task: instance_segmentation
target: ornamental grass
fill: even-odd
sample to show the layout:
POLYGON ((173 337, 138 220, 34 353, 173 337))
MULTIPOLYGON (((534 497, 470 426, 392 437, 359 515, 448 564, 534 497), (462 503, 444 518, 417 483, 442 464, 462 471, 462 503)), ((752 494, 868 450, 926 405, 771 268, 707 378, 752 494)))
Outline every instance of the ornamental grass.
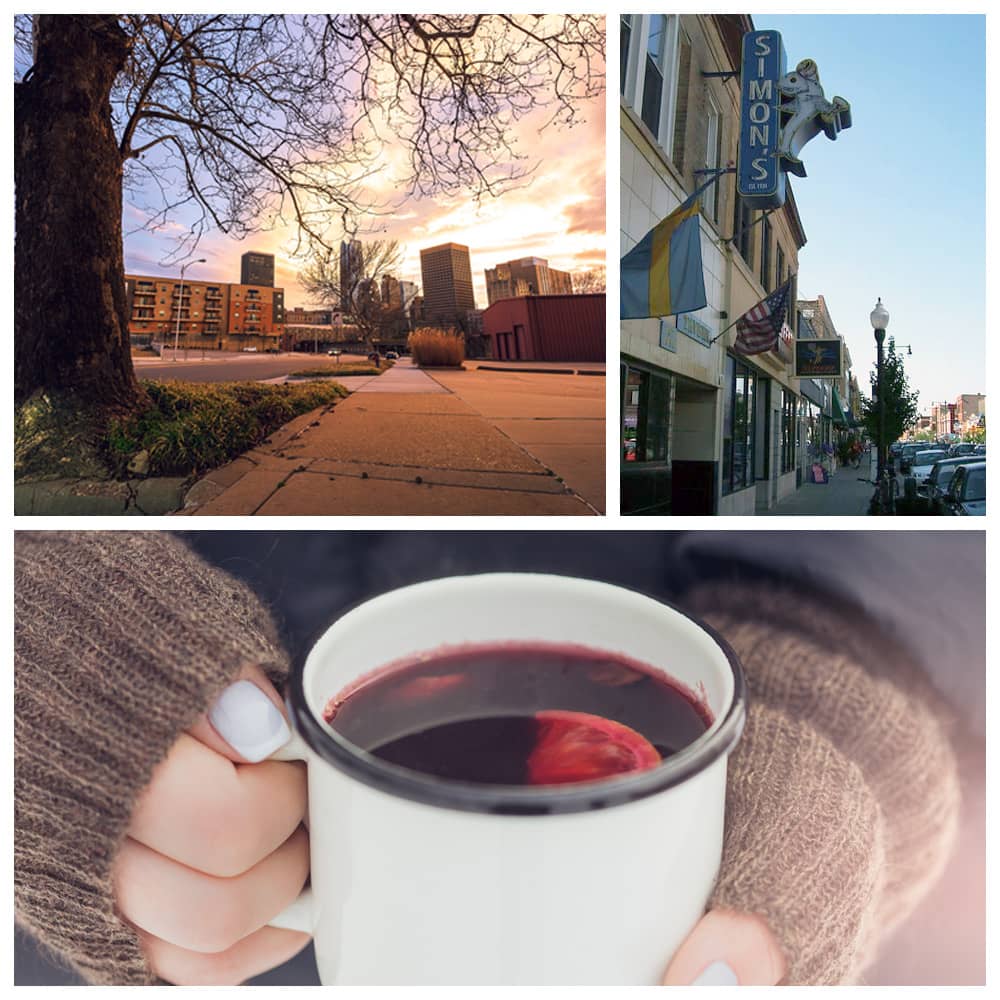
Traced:
POLYGON ((461 367, 465 357, 465 343, 463 335, 459 332, 448 331, 431 327, 424 327, 414 330, 408 337, 408 346, 415 363, 422 367, 461 367))

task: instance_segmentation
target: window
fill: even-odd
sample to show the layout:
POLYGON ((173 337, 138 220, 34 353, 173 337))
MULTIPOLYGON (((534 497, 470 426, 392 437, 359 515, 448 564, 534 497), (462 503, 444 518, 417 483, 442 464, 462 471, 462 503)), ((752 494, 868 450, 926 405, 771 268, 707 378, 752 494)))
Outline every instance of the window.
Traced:
POLYGON ((686 55, 680 38, 678 15, 653 14, 649 15, 624 15, 621 21, 622 91, 624 99, 639 116, 666 155, 671 155, 677 129, 675 114, 678 104, 677 88, 680 62, 686 58, 688 69, 690 65, 689 43, 683 42, 688 48, 686 55))
POLYGON ((796 442, 797 402, 795 394, 786 389, 782 389, 781 447, 781 460, 780 467, 781 473, 787 473, 795 470, 796 460, 796 442))
POLYGON ((620 26, 620 89, 622 94, 625 94, 630 41, 632 36, 632 22, 635 15, 627 14, 622 14, 620 26))
POLYGON ((755 396, 757 385, 757 376, 751 368, 731 355, 727 355, 725 369, 726 395, 724 399, 723 434, 722 491, 727 494, 752 486, 754 481, 753 446, 755 426, 755 396))
POLYGON ((771 260, 771 227, 768 219, 765 215, 760 222, 761 240, 760 279, 763 288, 767 291, 772 289, 770 272, 771 260))
POLYGON ((672 386, 670 376, 655 374, 649 371, 623 366, 622 371, 622 461, 628 463, 665 463, 669 461, 669 427, 672 398, 672 386))
MULTIPOLYGON (((784 252, 780 245, 776 245, 776 261, 775 288, 783 284, 786 276, 785 271, 785 263, 784 252)), ((791 322, 788 323, 791 327, 791 322)))
POLYGON ((664 51, 667 15, 657 14, 651 16, 644 67, 643 93, 641 111, 641 118, 654 136, 659 137, 664 75, 662 64, 664 51))
POLYGON ((752 222, 753 210, 736 194, 735 199, 734 226, 734 239, 736 248, 748 266, 753 267, 753 237, 752 222))
POLYGON ((691 63, 691 44, 682 34, 678 40, 677 79, 673 135, 672 158, 678 169, 682 171, 685 169, 686 141, 691 63))

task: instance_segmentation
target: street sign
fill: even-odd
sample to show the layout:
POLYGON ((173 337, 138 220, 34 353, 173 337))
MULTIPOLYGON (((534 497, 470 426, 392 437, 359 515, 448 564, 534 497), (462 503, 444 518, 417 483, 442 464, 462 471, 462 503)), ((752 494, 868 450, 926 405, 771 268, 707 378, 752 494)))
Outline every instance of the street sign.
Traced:
POLYGON ((843 361, 842 340, 836 339, 795 340, 794 377, 805 378, 835 379, 843 376, 843 361))
POLYGON ((774 30, 746 32, 742 41, 740 138, 737 167, 737 191, 744 202, 754 209, 778 208, 784 203, 786 194, 786 176, 777 154, 780 137, 780 97, 778 87, 779 80, 785 75, 786 59, 780 33, 774 30))

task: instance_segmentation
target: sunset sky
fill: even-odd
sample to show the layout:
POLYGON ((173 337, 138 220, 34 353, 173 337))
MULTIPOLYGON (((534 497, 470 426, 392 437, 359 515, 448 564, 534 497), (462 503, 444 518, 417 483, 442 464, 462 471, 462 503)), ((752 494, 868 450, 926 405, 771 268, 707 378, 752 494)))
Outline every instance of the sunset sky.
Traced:
MULTIPOLYGON (((518 148, 540 164, 528 185, 477 205, 467 197, 409 199, 390 214, 371 221, 371 232, 358 237, 396 239, 406 248, 405 263, 398 277, 421 284, 419 249, 447 242, 469 245, 477 307, 486 308, 484 269, 517 257, 534 256, 547 258, 551 266, 573 272, 605 264, 605 143, 604 96, 581 106, 582 123, 570 129, 552 127, 539 131, 552 112, 544 109, 523 119, 516 128, 518 148)), ((206 257, 206 264, 192 264, 185 273, 194 280, 239 281, 240 255, 249 249, 276 254, 276 284, 285 288, 288 307, 310 305, 296 282, 300 263, 289 253, 296 233, 285 227, 237 241, 215 231, 203 238, 192 258, 206 257)), ((127 273, 177 276, 180 264, 167 262, 176 245, 176 237, 188 224, 182 216, 155 232, 134 231, 142 221, 141 213, 126 195, 124 210, 125 262, 127 273)), ((399 201, 390 172, 393 158, 390 150, 383 175, 374 180, 376 196, 399 201)))

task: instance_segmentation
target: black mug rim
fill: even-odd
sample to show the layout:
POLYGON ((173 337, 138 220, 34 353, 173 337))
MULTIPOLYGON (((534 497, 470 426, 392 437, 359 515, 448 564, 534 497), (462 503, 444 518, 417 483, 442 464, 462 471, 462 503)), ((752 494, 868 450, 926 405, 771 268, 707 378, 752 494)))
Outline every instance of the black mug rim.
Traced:
MULTIPOLYGON (((592 811, 634 802, 678 786, 734 749, 745 725, 748 696, 743 666, 735 651, 714 628, 675 604, 640 589, 577 576, 565 578, 603 584, 646 597, 676 612, 706 633, 722 651, 731 669, 734 693, 726 713, 715 728, 655 768, 631 775, 591 782, 552 786, 518 786, 475 784, 437 777, 386 762, 334 733, 316 718, 305 697, 304 670, 309 656, 319 640, 340 619, 370 601, 393 591, 367 597, 344 608, 293 656, 286 700, 295 727, 313 754, 363 784, 404 799, 438 807, 498 815, 532 816, 592 811)), ((446 579, 499 574, 488 572, 476 574, 457 574, 420 581, 395 590, 446 579)), ((503 573, 520 576, 558 576, 563 574, 503 573)))

